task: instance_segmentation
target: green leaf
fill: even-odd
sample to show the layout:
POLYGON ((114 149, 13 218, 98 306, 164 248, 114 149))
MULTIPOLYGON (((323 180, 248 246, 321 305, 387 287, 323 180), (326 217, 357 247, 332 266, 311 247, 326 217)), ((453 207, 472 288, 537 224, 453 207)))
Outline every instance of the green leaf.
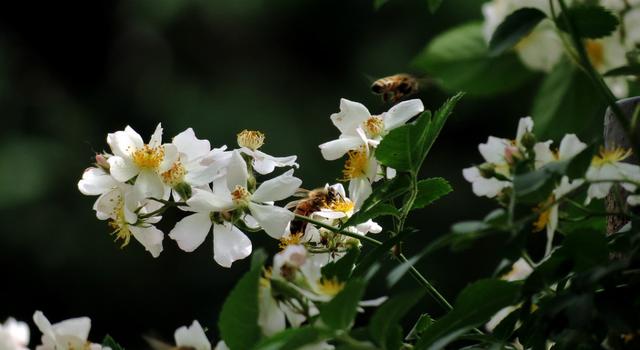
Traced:
POLYGON ((111 336, 107 334, 104 338, 102 342, 102 346, 111 348, 111 350, 125 350, 125 348, 123 347, 114 340, 111 336))
POLYGON ((504 307, 517 303, 520 295, 520 288, 518 284, 496 279, 486 279, 475 282, 464 289, 459 295, 455 303, 453 310, 426 329, 421 338, 414 348, 415 350, 430 349, 441 349, 461 335, 473 328, 485 323, 497 312, 504 307))
POLYGON ((261 330, 257 322, 259 315, 258 297, 259 283, 264 262, 264 256, 258 256, 259 260, 252 264, 252 269, 242 277, 227 297, 220 313, 218 325, 220 331, 221 337, 231 349, 249 349, 259 341, 262 335, 261 330))
POLYGON ((371 318, 369 326, 369 333, 374 342, 384 349, 397 349, 397 347, 389 347, 388 341, 388 337, 392 332, 394 327, 397 327, 401 320, 424 295, 424 291, 421 289, 402 293, 395 296, 384 303, 378 308, 371 318))
POLYGON ((498 26, 493 34, 489 44, 489 51, 491 56, 497 56, 512 48, 532 31, 542 20, 546 18, 546 14, 538 9, 532 8, 521 8, 507 16, 502 23, 498 26))
POLYGON ((441 5, 443 1, 444 0, 428 0, 428 4, 429 10, 432 14, 436 12, 441 5))
POLYGON ((429 111, 424 112, 414 123, 401 126, 389 132, 381 142, 376 150, 375 155, 378 160, 382 164, 393 168, 399 171, 412 172, 417 172, 428 153, 457 102, 462 98, 463 94, 459 93, 446 101, 434 114, 433 117, 429 111))
POLYGON ((534 171, 522 174, 519 174, 514 177, 513 184, 515 194, 519 201, 526 204, 533 204, 542 202, 548 199, 551 192, 554 188, 554 180, 559 174, 552 169, 559 164, 548 164, 548 165, 534 171))
POLYGON ((331 279, 336 279, 342 282, 347 281, 351 275, 357 259, 360 254, 360 250, 357 246, 353 248, 349 249, 347 253, 341 258, 335 261, 329 263, 322 267, 321 273, 324 278, 331 279))
POLYGON ((597 93, 588 77, 565 59, 555 66, 551 73, 545 78, 534 100, 531 114, 536 126, 536 135, 541 138, 549 138, 560 139, 568 132, 585 135, 589 137, 601 136, 602 128, 602 116, 604 112, 604 105, 601 98, 597 93))
POLYGON ((423 332, 435 322, 431 316, 425 313, 426 314, 422 314, 416 322, 412 329, 409 333, 406 338, 408 340, 415 340, 420 339, 423 332))
POLYGON ((601 232, 589 230, 577 231, 568 235, 563 243, 562 249, 562 253, 574 261, 576 271, 583 271, 593 267, 599 264, 607 261, 609 255, 606 236, 601 232))
POLYGON ((449 30, 433 39, 427 46, 414 60, 412 64, 416 69, 427 74, 436 80, 439 86, 448 92, 463 91, 476 96, 491 96, 510 91, 521 85, 536 75, 524 67, 515 53, 510 53, 497 57, 489 57, 488 48, 482 33, 482 22, 472 22, 449 30))
POLYGON ((397 215, 398 210, 390 205, 384 203, 392 200, 408 192, 411 186, 410 177, 406 174, 400 173, 393 179, 386 181, 380 181, 374 187, 372 193, 363 203, 360 209, 343 224, 344 227, 356 225, 378 216, 389 215, 397 215))
POLYGON ((297 350, 304 346, 322 341, 321 332, 318 330, 309 326, 304 326, 297 328, 290 328, 262 340, 252 350, 297 350))
POLYGON ((640 64, 635 64, 631 65, 625 66, 615 68, 610 70, 605 73, 604 74, 605 77, 618 76, 640 76, 640 64))
POLYGON ((561 13, 558 18, 557 23, 558 28, 563 31, 569 32, 567 25, 566 16, 572 21, 575 29, 580 37, 593 39, 602 38, 608 36, 614 32, 619 24, 619 20, 613 13, 601 6, 595 5, 577 5, 569 8, 567 13, 561 13))
POLYGON ((378 10, 388 2, 390 0, 374 0, 373 5, 375 10, 378 10))
POLYGON ((446 180, 442 178, 431 178, 425 179, 419 181, 417 185, 418 191, 417 196, 412 209, 417 209, 422 208, 432 203, 438 199, 449 193, 453 190, 452 188, 446 180))
POLYGON ((325 325, 334 330, 346 330, 351 326, 355 318, 357 312, 358 304, 362 298, 365 290, 366 284, 363 279, 351 279, 345 286, 331 301, 323 305, 319 305, 321 319, 325 325))

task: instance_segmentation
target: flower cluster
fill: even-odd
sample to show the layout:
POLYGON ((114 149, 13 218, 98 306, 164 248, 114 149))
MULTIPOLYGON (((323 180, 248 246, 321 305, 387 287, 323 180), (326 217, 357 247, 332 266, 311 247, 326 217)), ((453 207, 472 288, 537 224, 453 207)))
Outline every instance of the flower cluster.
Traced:
POLYGON ((338 139, 324 143, 319 146, 323 156, 327 160, 335 160, 347 155, 343 172, 343 179, 349 182, 349 192, 355 203, 355 207, 359 208, 372 191, 372 183, 384 178, 392 178, 395 174, 395 170, 390 168, 384 169, 380 166, 374 156, 376 148, 388 132, 404 124, 409 120, 424 111, 424 107, 421 101, 417 99, 410 100, 399 103, 386 112, 379 115, 372 115, 364 105, 343 98, 340 103, 340 112, 331 115, 331 120, 341 133, 338 139))
MULTIPOLYGON (((490 136, 487 142, 479 145, 479 150, 485 162, 477 166, 470 167, 463 170, 463 177, 471 183, 474 194, 491 198, 496 198, 506 206, 513 194, 513 180, 516 175, 520 175, 547 167, 569 162, 588 147, 573 134, 565 135, 558 146, 554 147, 553 141, 538 142, 533 132, 533 121, 529 116, 519 121, 516 139, 507 139, 490 136)), ((534 231, 543 231, 546 227, 547 237, 547 255, 550 253, 554 234, 558 225, 560 200, 581 186, 588 185, 584 204, 589 204, 592 199, 604 199, 614 184, 618 184, 628 191, 634 193, 640 183, 640 166, 623 162, 630 156, 631 151, 620 148, 606 149, 602 147, 593 157, 589 166, 583 176, 571 178, 564 174, 555 184, 550 196, 533 209, 538 214, 538 218, 533 224, 534 231)), ((632 194, 627 199, 627 204, 634 205, 640 203, 640 195, 632 194)))
MULTIPOLYGON (((552 9, 548 0, 494 0, 484 4, 482 10, 484 17, 483 33, 486 41, 490 40, 497 27, 504 21, 506 17, 515 11, 524 8, 534 8, 543 12, 549 17, 540 22, 531 33, 516 45, 515 49, 521 61, 528 67, 533 70, 549 72, 571 51, 565 48, 566 39, 551 19, 552 15, 552 9)), ((640 42, 640 33, 638 24, 640 20, 640 1, 630 0, 600 0, 599 4, 612 12, 620 19, 621 24, 616 31, 603 38, 586 40, 585 46, 589 59, 596 70, 601 73, 627 65, 626 52, 634 50, 640 42)), ((627 80, 623 77, 604 77, 615 96, 622 97, 627 96, 628 92, 627 80)), ((558 4, 554 6, 554 12, 560 12, 558 4)), ((586 3, 588 2, 576 0, 571 3, 586 3)))
POLYGON ((259 150, 264 142, 264 135, 256 131, 242 131, 237 138, 239 149, 229 150, 224 146, 212 149, 208 140, 197 139, 192 129, 188 129, 174 137, 170 143, 162 143, 162 128, 159 124, 147 144, 142 137, 129 126, 106 137, 111 152, 97 155, 95 167, 88 168, 77 185, 82 194, 99 196, 94 205, 97 217, 102 220, 108 220, 116 239, 122 241, 122 248, 128 244, 132 236, 137 240, 156 258, 162 252, 163 232, 155 226, 162 219, 161 215, 169 206, 178 206, 185 211, 194 213, 179 221, 169 234, 184 251, 192 251, 204 241, 209 230, 213 227, 214 245, 214 259, 222 266, 229 267, 235 261, 251 254, 251 243, 241 229, 250 230, 264 229, 268 234, 276 238, 281 237, 293 215, 290 211, 274 205, 274 201, 282 200, 292 195, 301 184, 301 180, 293 176, 293 170, 263 182, 258 186, 256 175, 268 175, 278 167, 296 167, 296 156, 274 157, 259 150))

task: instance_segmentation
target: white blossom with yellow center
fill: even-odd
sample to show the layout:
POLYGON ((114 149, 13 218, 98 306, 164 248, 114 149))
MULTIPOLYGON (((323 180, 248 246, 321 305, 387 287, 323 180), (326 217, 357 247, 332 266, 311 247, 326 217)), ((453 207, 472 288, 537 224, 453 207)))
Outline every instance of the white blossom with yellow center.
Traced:
POLYGON ((41 340, 42 344, 37 346, 35 350, 106 350, 110 349, 99 344, 91 343, 88 339, 91 326, 91 320, 87 317, 69 319, 52 325, 40 310, 34 313, 33 319, 36 325, 42 333, 41 340))
POLYGON ((274 157, 259 150, 265 142, 265 135, 259 131, 251 131, 246 129, 237 134, 237 142, 240 147, 239 151, 251 158, 251 164, 253 169, 260 174, 264 175, 269 174, 274 171, 276 167, 298 167, 297 161, 297 156, 274 157))
POLYGON ((8 318, 4 323, 0 323, 0 349, 7 350, 28 350, 27 345, 28 347, 30 336, 30 331, 28 325, 24 322, 17 321, 13 318, 8 318))
POLYGON ((192 251, 202 244, 208 233, 213 226, 214 252, 214 260, 223 267, 230 267, 234 261, 247 257, 251 252, 252 248, 251 243, 244 233, 231 222, 234 213, 238 211, 242 214, 241 219, 249 226, 259 225, 265 232, 276 239, 280 239, 284 233, 288 224, 294 217, 292 212, 271 203, 290 197, 300 186, 301 180, 293 176, 293 169, 279 176, 261 183, 253 193, 248 192, 248 182, 249 176, 246 163, 238 150, 232 152, 231 158, 226 169, 226 175, 214 181, 213 190, 195 189, 193 195, 187 202, 188 206, 186 209, 195 213, 179 221, 169 235, 172 239, 176 240, 180 248, 188 252, 192 251), (212 223, 212 217, 217 215, 221 219, 212 223), (245 216, 244 211, 250 212, 245 216))
POLYGON ((409 120, 424 111, 424 107, 419 98, 401 102, 391 108, 390 110, 379 115, 372 115, 364 105, 343 98, 340 102, 340 111, 331 115, 331 120, 341 133, 338 139, 324 143, 319 146, 323 156, 327 160, 334 160, 341 157, 350 151, 377 146, 386 133, 404 124, 409 120))
POLYGON ((140 197, 138 193, 134 191, 131 185, 121 184, 119 186, 102 194, 95 203, 94 209, 98 218, 102 220, 109 220, 109 224, 113 230, 114 239, 120 242, 122 248, 128 245, 132 236, 145 247, 153 257, 158 257, 163 249, 162 242, 164 238, 164 234, 153 225, 161 220, 161 216, 155 216, 147 218, 142 218, 138 215, 144 215, 160 208, 162 204, 152 201, 148 201, 140 197))
POLYGON ((134 187, 137 192, 144 197, 155 197, 162 198, 167 196, 169 188, 163 181, 161 174, 171 170, 178 158, 178 150, 174 144, 162 144, 162 128, 159 123, 149 142, 145 144, 140 135, 127 125, 126 130, 108 134, 107 141, 114 155, 108 158, 111 176, 119 182, 127 182, 135 177, 134 187))
POLYGON ((622 162, 631 155, 631 150, 620 148, 605 149, 604 146, 593 159, 591 165, 587 171, 586 176, 586 180, 591 183, 588 189, 586 202, 588 203, 594 198, 605 198, 615 182, 620 182, 620 185, 626 190, 632 192, 637 188, 636 184, 640 182, 640 166, 622 162))

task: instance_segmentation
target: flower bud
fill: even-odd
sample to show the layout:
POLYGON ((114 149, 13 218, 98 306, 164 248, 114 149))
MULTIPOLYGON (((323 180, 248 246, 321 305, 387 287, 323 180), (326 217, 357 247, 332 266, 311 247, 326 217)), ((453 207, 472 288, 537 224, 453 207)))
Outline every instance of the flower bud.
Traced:
POLYGON ((521 144, 527 149, 533 149, 533 148, 536 143, 537 142, 536 137, 533 133, 529 132, 525 132, 522 137, 521 140, 521 144))
POLYGON ((109 172, 110 168, 110 164, 108 163, 107 156, 104 154, 96 154, 95 157, 96 165, 104 170, 104 171, 109 172))

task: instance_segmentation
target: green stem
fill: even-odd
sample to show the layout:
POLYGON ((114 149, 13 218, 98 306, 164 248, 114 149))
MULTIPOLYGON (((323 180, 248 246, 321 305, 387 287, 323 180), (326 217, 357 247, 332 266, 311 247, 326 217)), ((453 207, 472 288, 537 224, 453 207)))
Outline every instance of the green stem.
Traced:
POLYGON ((406 220, 412 208, 417 197, 417 191, 418 193, 417 184, 417 177, 415 173, 411 171, 410 175, 411 185, 409 197, 406 203, 404 204, 402 212, 399 220, 397 233, 403 232, 406 220))
MULTIPOLYGON (((451 305, 442 294, 438 292, 436 288, 412 265, 409 270, 410 273, 419 284, 424 287, 427 292, 443 307, 448 311, 452 309, 451 305)), ((355 233, 342 230, 340 228, 329 225, 310 218, 308 217, 296 214, 296 219, 305 221, 316 226, 324 228, 336 233, 362 240, 371 244, 379 246, 384 243, 365 235, 360 235, 355 233)), ((403 255, 401 254, 395 257, 400 263, 405 263, 409 260, 403 255)))

